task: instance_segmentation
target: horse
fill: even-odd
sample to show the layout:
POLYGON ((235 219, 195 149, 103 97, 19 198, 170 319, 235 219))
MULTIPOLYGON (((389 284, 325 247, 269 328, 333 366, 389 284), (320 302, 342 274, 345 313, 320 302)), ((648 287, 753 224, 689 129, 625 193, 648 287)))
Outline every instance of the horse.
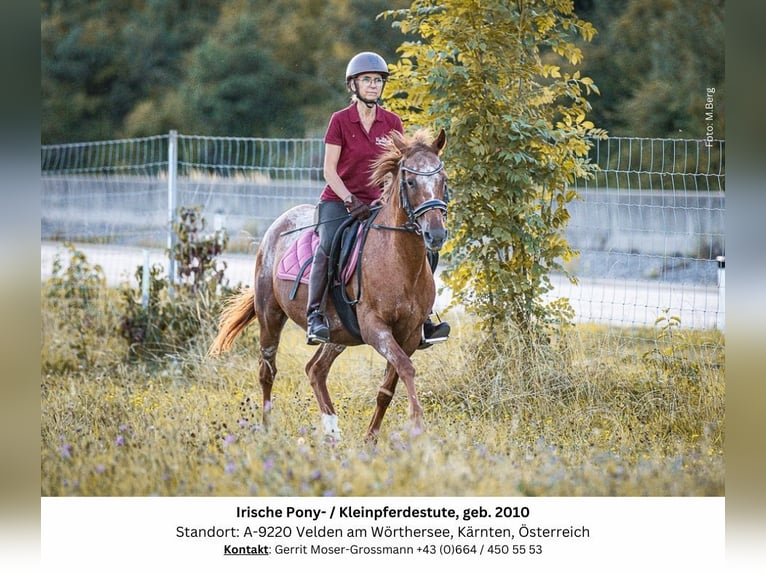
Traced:
MULTIPOLYGON (((320 345, 304 368, 320 409, 324 436, 331 443, 341 439, 338 418, 326 384, 332 363, 349 346, 365 344, 374 348, 387 362, 372 418, 365 436, 366 441, 377 441, 383 419, 399 379, 405 384, 409 408, 409 421, 413 435, 423 432, 423 412, 416 389, 416 373, 411 357, 421 343, 422 325, 432 310, 436 292, 434 277, 427 258, 427 250, 439 252, 447 238, 446 220, 448 195, 445 168, 440 156, 446 142, 444 129, 434 138, 429 130, 421 129, 410 136, 394 131, 389 134, 382 153, 371 165, 371 181, 381 186, 382 193, 355 272, 345 288, 351 291, 362 341, 352 336, 344 326, 330 297, 326 298, 325 316, 330 328, 330 341, 320 345)), ((305 330, 308 287, 302 283, 296 292, 293 282, 277 277, 276 269, 281 258, 299 234, 294 231, 314 227, 314 205, 299 205, 286 211, 271 224, 262 239, 255 260, 254 286, 242 290, 228 301, 219 318, 218 333, 208 351, 209 356, 217 356, 231 348, 236 337, 256 319, 259 325, 259 381, 262 392, 263 427, 268 426, 268 416, 272 408, 272 388, 277 372, 276 357, 283 328, 288 318, 305 330)))

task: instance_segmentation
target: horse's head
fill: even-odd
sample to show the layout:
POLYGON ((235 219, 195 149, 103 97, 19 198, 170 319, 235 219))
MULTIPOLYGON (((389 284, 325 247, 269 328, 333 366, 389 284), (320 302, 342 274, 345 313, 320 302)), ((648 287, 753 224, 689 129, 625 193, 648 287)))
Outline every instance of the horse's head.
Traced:
POLYGON ((448 200, 447 179, 443 163, 439 156, 446 143, 446 136, 443 128, 436 138, 431 139, 430 133, 423 129, 417 132, 410 138, 397 132, 392 132, 387 150, 374 164, 373 181, 380 183, 386 180, 389 173, 391 177, 384 196, 390 201, 395 201, 394 194, 398 193, 399 206, 406 216, 407 220, 406 227, 422 236, 427 249, 438 252, 443 246, 447 237, 447 231, 444 224, 448 200))

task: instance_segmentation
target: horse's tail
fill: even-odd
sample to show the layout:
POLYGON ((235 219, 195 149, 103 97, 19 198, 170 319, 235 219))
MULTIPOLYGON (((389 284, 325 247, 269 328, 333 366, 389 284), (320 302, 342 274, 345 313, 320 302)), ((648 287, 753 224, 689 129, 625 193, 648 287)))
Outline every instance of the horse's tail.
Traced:
POLYGON ((235 339, 256 317, 254 302, 254 290, 251 286, 232 297, 227 304, 220 316, 218 334, 208 350, 208 356, 217 356, 231 348, 235 339))

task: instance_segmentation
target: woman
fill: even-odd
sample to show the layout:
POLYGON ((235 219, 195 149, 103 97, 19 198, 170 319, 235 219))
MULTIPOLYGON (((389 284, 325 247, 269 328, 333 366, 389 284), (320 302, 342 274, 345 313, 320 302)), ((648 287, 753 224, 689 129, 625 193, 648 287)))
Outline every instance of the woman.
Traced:
MULTIPOLYGON (((325 137, 324 176, 327 184, 323 190, 317 208, 319 242, 310 274, 307 310, 307 343, 313 345, 328 342, 330 333, 323 314, 323 302, 327 287, 329 256, 332 240, 345 215, 364 221, 371 215, 370 205, 381 197, 381 188, 370 183, 370 164, 382 151, 388 134, 392 131, 405 132, 399 116, 377 105, 389 74, 387 64, 381 56, 372 52, 363 52, 356 55, 349 61, 346 71, 346 87, 352 95, 350 106, 332 114, 325 137)), ((424 327, 424 347, 440 340, 445 340, 450 328, 445 321, 436 326, 429 319, 424 327)))

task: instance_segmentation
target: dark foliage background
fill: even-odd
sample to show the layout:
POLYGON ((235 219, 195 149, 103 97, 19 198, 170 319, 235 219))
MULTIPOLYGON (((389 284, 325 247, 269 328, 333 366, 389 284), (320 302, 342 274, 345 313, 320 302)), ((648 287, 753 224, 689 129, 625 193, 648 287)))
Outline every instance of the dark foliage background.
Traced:
MULTIPOLYGON (((360 50, 375 50, 390 62, 397 61, 397 47, 407 39, 386 20, 376 17, 385 10, 409 7, 409 0, 205 0, 179 2, 164 0, 48 0, 41 2, 41 139, 44 144, 156 135, 174 128, 184 133, 255 137, 298 137, 322 135, 331 112, 348 102, 343 79, 347 59, 360 50)), ((614 135, 698 138, 705 136, 704 106, 707 88, 715 88, 715 134, 723 139, 725 104, 724 73, 724 1, 694 0, 579 0, 574 3, 579 17, 594 24, 598 32, 593 42, 584 46, 583 74, 593 77, 602 95, 591 99, 593 122, 614 135)))

